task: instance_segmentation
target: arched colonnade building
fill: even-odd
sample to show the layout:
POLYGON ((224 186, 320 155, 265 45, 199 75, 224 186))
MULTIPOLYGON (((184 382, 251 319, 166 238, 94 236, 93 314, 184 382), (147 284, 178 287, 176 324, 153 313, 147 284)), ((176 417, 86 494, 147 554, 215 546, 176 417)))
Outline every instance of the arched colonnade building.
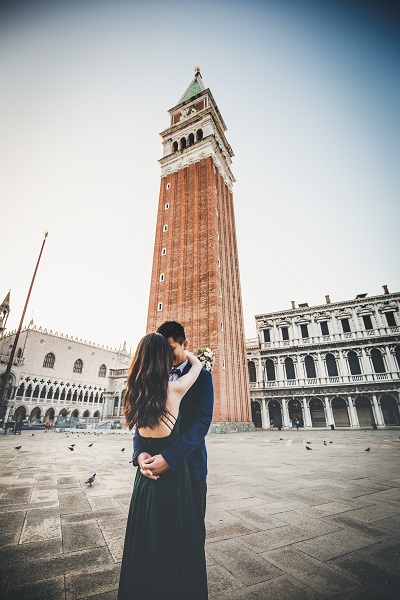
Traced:
POLYGON ((400 426, 400 293, 391 294, 384 285, 384 294, 368 298, 366 294, 359 294, 354 300, 332 303, 327 295, 325 305, 310 307, 306 303, 296 306, 293 301, 291 309, 256 316, 257 338, 246 340, 252 414, 255 426, 265 428, 294 426, 297 419, 302 427, 342 427, 355 428, 400 426))
MULTIPOLYGON (((11 377, 7 392, 7 404, 5 419, 38 421, 43 422, 63 417, 79 419, 110 419, 121 416, 123 412, 123 400, 127 371, 131 358, 124 345, 119 350, 106 347, 73 337, 42 329, 31 322, 21 333, 11 372, 11 377)), ((0 380, 4 373, 15 337, 15 331, 7 332, 0 333, 0 380)))

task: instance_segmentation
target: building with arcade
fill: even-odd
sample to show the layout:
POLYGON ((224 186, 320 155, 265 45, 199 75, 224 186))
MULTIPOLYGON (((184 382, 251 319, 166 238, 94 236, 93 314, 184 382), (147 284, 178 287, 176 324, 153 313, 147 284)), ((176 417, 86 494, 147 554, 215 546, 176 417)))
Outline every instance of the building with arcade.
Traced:
MULTIPOLYGON (((47 330, 37 326, 32 322, 22 330, 10 374, 10 381, 6 394, 7 406, 5 420, 53 421, 64 417, 76 423, 83 420, 90 422, 99 422, 103 420, 123 418, 123 399, 126 386, 126 376, 131 357, 124 343, 119 350, 102 346, 73 336, 47 330)), ((4 375, 14 341, 16 332, 12 331, 7 332, 4 328, 0 335, 0 378, 4 375)), ((4 312, 3 325, 6 320, 4 312)))
POLYGON ((399 313, 400 293, 389 293, 387 286, 383 286, 383 294, 371 297, 360 293, 355 299, 341 302, 331 302, 327 295, 325 304, 311 307, 306 303, 297 305, 293 301, 290 309, 255 316, 257 337, 246 341, 253 423, 257 428, 290 427, 298 420, 301 427, 314 427, 381 428, 400 425, 400 320, 399 313))

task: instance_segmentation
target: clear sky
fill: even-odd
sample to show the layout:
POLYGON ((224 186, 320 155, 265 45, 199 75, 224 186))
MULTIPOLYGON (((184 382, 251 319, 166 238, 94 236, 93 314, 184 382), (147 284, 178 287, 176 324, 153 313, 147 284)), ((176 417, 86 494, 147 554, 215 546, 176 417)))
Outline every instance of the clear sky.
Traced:
POLYGON ((400 64, 398 15, 390 2, 315 1, 145 1, 14 2, 0 8, 0 302, 11 287, 12 309, 8 326, 17 327, 44 232, 50 232, 26 317, 47 328, 114 347, 124 340, 133 348, 145 331, 159 188, 161 147, 159 133, 169 125, 167 110, 176 104, 193 77, 195 65, 200 65, 205 85, 210 87, 228 128, 227 137, 234 151, 233 170, 237 182, 234 191, 246 337, 255 336, 254 314, 289 308, 291 300, 319 305, 329 293, 333 302, 353 298, 357 293, 380 294, 382 283, 399 292, 399 215, 400 64))

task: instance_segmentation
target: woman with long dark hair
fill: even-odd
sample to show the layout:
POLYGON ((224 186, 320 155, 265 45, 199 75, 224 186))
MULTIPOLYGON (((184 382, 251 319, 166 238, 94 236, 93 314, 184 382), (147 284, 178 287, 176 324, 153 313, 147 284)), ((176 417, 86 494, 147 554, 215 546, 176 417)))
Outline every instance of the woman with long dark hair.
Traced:
MULTIPOLYGON (((174 471, 170 470, 151 478, 144 476, 138 467, 136 475, 128 518, 118 594, 118 600, 206 600, 208 596, 204 548, 195 517, 190 476, 186 460, 174 471)), ((202 363, 192 354, 187 351, 187 358, 191 365, 189 372, 176 381, 168 381, 173 361, 172 350, 168 342, 161 334, 147 334, 139 343, 130 368, 124 406, 126 422, 131 430, 135 425, 149 454, 153 456, 159 454, 179 437, 179 407, 182 398, 199 376, 202 363)))

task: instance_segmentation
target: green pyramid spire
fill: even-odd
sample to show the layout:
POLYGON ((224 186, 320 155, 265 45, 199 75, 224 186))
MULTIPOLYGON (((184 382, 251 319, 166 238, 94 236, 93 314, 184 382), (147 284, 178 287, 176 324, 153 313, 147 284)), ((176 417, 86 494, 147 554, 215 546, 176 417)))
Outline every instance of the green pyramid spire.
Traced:
POLYGON ((179 101, 178 105, 179 104, 185 101, 187 101, 194 97, 203 91, 205 87, 202 81, 202 77, 200 72, 200 68, 196 66, 195 71, 195 76, 191 83, 179 101))

